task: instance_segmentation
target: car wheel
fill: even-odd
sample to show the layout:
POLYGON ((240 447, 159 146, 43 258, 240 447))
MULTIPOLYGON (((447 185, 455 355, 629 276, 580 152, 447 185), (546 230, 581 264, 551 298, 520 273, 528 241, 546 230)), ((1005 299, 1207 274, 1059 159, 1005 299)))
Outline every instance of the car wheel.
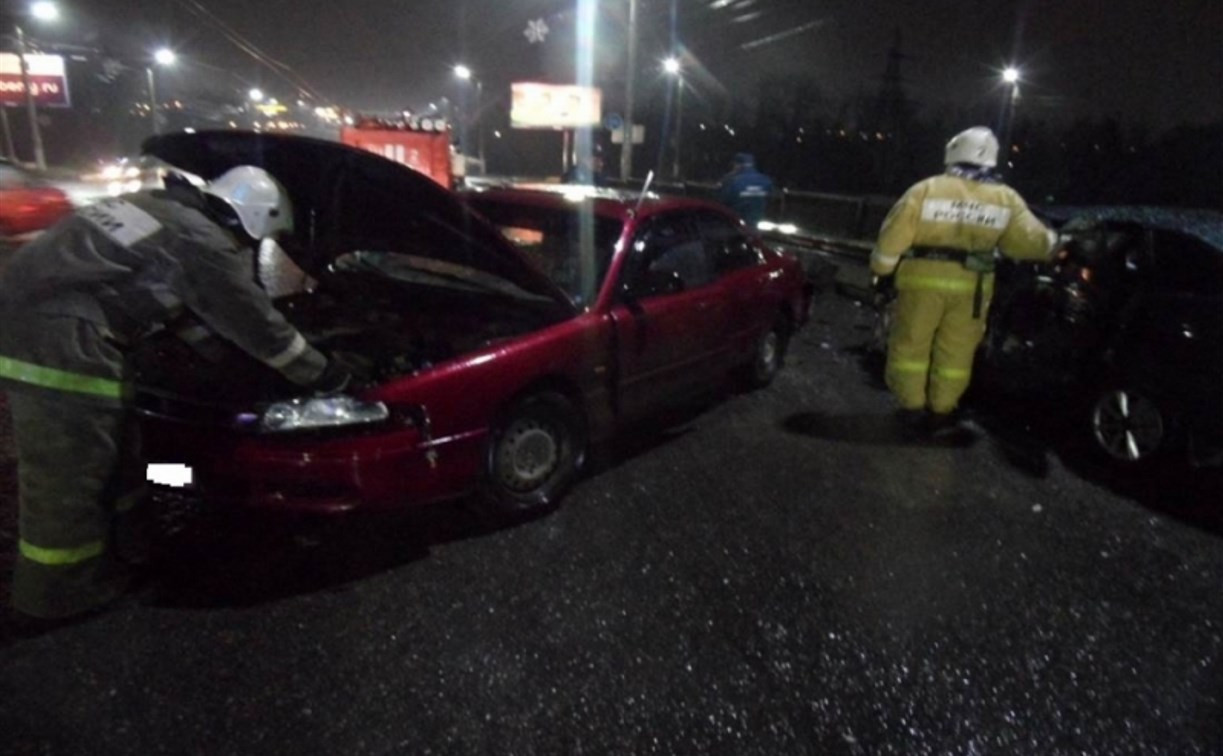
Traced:
POLYGON ((521 515, 545 511, 553 508, 579 475, 586 454, 586 428, 581 414, 571 401, 561 394, 548 392, 530 396, 514 403, 493 428, 488 449, 486 476, 485 497, 498 513, 510 515, 521 515))
POLYGON ((1170 417, 1167 412, 1151 399, 1138 392, 1122 388, 1112 388, 1101 393, 1091 409, 1090 420, 1093 436, 1100 450, 1116 461, 1128 463, 1137 463, 1147 461, 1167 447, 1171 433, 1170 417))
POLYGON ((766 387, 771 384, 783 365, 789 336, 789 330, 784 319, 779 319, 771 328, 759 337, 754 348, 752 361, 745 370, 745 383, 749 389, 757 389, 766 387))

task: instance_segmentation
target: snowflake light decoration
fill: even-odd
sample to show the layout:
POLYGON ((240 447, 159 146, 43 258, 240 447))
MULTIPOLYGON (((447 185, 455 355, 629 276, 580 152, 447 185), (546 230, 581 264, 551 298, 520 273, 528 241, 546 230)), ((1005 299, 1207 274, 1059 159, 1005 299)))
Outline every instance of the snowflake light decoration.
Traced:
POLYGON ((523 33, 530 44, 541 44, 545 41, 550 30, 545 20, 541 18, 529 21, 526 28, 523 33))

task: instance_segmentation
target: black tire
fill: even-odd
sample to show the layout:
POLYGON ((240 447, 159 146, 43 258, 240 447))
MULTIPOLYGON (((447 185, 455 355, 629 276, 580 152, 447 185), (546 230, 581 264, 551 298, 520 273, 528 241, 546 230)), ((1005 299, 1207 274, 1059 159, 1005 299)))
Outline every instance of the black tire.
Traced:
POLYGON ((751 362, 743 367, 743 382, 748 390, 762 389, 770 385, 783 366, 791 329, 784 318, 779 318, 772 327, 758 338, 754 348, 751 362))
POLYGON ((1136 390, 1114 386, 1098 392, 1088 411, 1089 430, 1096 448, 1114 462, 1130 465, 1147 463, 1161 456, 1168 451, 1177 435, 1177 423, 1173 412, 1165 405, 1136 390))
POLYGON ((503 413, 491 431, 486 456, 484 498, 497 514, 520 517, 552 510, 579 476, 586 457, 587 436, 584 418, 572 401, 557 392, 542 392, 518 400, 503 413))

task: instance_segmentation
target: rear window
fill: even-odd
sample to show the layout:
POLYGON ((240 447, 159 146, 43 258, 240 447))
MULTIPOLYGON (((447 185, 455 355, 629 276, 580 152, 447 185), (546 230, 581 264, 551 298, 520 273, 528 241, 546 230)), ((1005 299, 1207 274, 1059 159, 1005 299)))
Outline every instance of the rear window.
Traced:
POLYGON ((587 306, 595 300, 606 276, 622 226, 618 220, 597 217, 584 206, 576 204, 572 210, 532 206, 472 195, 467 202, 483 215, 533 264, 580 306, 587 306))

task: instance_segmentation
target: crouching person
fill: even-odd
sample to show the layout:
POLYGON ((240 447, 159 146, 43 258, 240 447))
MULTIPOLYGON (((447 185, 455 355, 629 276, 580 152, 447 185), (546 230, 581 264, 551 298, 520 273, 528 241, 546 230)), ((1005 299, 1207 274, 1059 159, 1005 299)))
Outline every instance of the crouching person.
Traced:
POLYGON ((182 180, 168 181, 167 188, 128 195, 81 208, 18 251, 0 278, 0 380, 9 396, 18 454, 19 544, 12 582, 12 604, 20 617, 54 621, 76 617, 107 604, 129 589, 136 555, 116 554, 126 523, 140 522, 145 479, 123 371, 128 346, 189 310, 212 331, 301 385, 334 390, 348 381, 343 370, 330 364, 275 308, 251 275, 259 241, 292 232, 293 214, 286 191, 262 168, 240 165, 199 189, 182 180))

